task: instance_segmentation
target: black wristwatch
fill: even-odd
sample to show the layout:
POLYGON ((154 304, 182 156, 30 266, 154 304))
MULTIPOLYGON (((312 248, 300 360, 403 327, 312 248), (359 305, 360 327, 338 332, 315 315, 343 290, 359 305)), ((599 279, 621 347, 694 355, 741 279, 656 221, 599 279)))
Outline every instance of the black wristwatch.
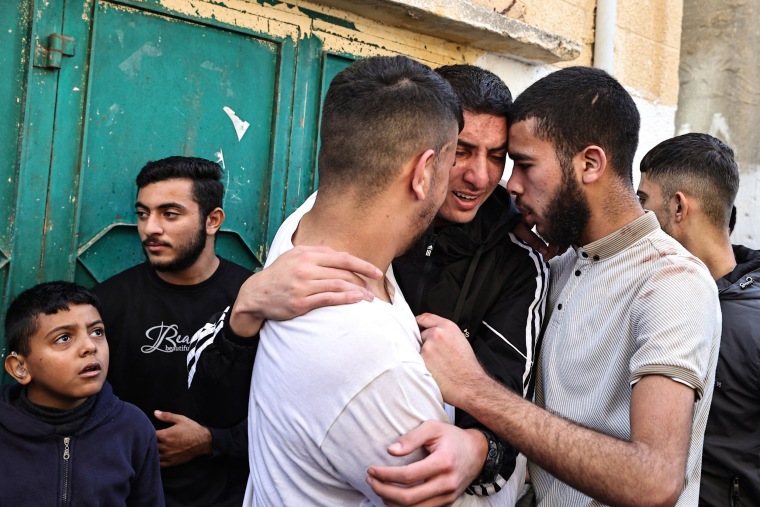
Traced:
POLYGON ((500 471, 504 455, 504 445, 497 439, 493 433, 485 429, 477 428, 486 438, 488 445, 488 449, 484 465, 480 474, 472 484, 477 485, 487 484, 495 482, 496 478, 500 471))

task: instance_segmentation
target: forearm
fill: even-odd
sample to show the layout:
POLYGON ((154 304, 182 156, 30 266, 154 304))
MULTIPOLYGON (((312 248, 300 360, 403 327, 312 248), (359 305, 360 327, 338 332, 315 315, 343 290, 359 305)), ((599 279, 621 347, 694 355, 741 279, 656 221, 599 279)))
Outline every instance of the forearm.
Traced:
POLYGON ((236 425, 229 428, 209 428, 211 435, 211 443, 213 454, 218 455, 244 458, 248 456, 248 442, 247 433, 248 427, 246 418, 236 425))
POLYGON ((469 396, 464 408, 498 435, 510 442, 534 462, 565 483, 602 502, 612 505, 668 505, 674 503, 680 493, 684 478, 684 470, 681 459, 653 446, 644 439, 637 442, 623 441, 578 425, 550 413, 503 388, 490 378, 484 378, 476 396, 469 396))
POLYGON ((247 417, 247 408, 251 377, 258 339, 250 339, 238 338, 225 322, 226 311, 216 321, 215 325, 207 325, 192 338, 191 349, 188 353, 188 387, 197 404, 203 408, 203 423, 218 427, 229 427, 247 417))
POLYGON ((255 337, 259 332, 265 320, 265 299, 271 296, 266 287, 258 283, 262 273, 260 272, 251 276, 246 282, 246 286, 245 297, 238 296, 231 310, 229 320, 229 327, 234 334, 242 338, 251 337, 255 337))

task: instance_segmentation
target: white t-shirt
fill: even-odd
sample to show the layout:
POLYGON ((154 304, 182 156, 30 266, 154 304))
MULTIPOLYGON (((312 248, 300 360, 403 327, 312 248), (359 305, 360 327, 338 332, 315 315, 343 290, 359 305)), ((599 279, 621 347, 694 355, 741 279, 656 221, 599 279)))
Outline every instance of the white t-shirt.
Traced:
MULTIPOLYGON (((400 465, 423 459, 423 450, 402 458, 391 457, 385 449, 403 434, 428 419, 450 422, 443 405, 441 393, 419 354, 421 341, 417 324, 389 269, 386 275, 392 289, 392 304, 380 300, 316 309, 290 321, 268 321, 261 331, 251 386, 249 409, 249 451, 251 471, 245 505, 318 505, 335 506, 383 505, 365 481, 369 465, 400 465)), ((301 218, 313 205, 316 193, 283 223, 272 244, 268 264, 293 246, 291 240, 301 218)), ((512 505, 514 500, 509 493, 488 497, 464 496, 461 505, 512 505)))

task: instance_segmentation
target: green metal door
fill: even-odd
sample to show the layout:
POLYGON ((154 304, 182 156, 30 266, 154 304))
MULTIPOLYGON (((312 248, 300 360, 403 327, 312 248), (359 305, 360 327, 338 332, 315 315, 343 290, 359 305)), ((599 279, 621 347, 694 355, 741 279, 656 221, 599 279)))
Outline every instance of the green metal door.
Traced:
MULTIPOLYGON (((331 79, 356 57, 324 49, 318 30, 304 36, 301 25, 267 17, 267 8, 257 9, 264 22, 245 25, 266 27, 264 34, 187 8, 192 2, 172 2, 181 12, 165 7, 161 0, 61 0, 0 2, 0 110, 0 261, 1 313, 5 312, 11 297, 39 282, 66 278, 89 286, 143 260, 134 217, 135 175, 147 161, 178 154, 217 160, 225 169, 225 209, 227 217, 218 241, 219 254, 253 269, 264 264, 268 245, 283 219, 311 193, 317 184, 315 172, 320 105, 331 79)), ((307 11, 323 27, 330 18, 307 11)), ((232 9, 218 2, 205 2, 217 9, 232 9)), ((0 338, 0 360, 4 355, 5 337, 0 338)), ((357 46, 353 31, 347 36, 357 46)))
POLYGON ((272 177, 272 155, 277 105, 277 63, 282 45, 246 34, 100 1, 95 7, 87 87, 88 93, 80 167, 81 175, 76 242, 77 262, 76 280, 85 283, 97 282, 144 259, 136 237, 134 211, 134 177, 144 162, 175 154, 198 156, 218 161, 225 169, 227 219, 220 240, 220 253, 250 267, 262 265, 266 240, 270 181, 272 177))
MULTIPOLYGON (((218 161, 225 169, 225 208, 227 216, 218 244, 221 255, 254 269, 264 263, 267 245, 287 209, 289 169, 296 80, 296 38, 276 38, 202 19, 176 15, 153 1, 127 2, 78 0, 50 0, 32 10, 24 3, 0 2, 4 48, 9 48, 0 60, 0 80, 4 117, 13 121, 0 121, 0 146, 3 163, 0 184, 0 215, 7 225, 0 240, 0 281, 4 290, 1 308, 4 312, 11 297, 27 287, 46 280, 70 278, 89 286, 143 260, 134 223, 135 175, 147 161, 177 154, 197 156, 218 161)), ((311 163, 304 181, 313 182, 311 163)), ((313 146, 314 138, 304 137, 301 143, 313 146)))

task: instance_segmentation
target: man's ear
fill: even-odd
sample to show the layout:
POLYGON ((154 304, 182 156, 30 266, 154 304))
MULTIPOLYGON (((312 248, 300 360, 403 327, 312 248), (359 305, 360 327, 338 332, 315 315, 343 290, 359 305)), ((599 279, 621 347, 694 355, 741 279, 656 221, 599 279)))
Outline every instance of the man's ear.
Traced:
POLYGON ((588 184, 597 181, 607 169, 607 159, 606 154, 601 147, 594 145, 589 145, 577 154, 573 159, 573 163, 576 170, 580 170, 583 183, 588 184))
POLYGON ((682 223, 688 216, 691 211, 691 203, 689 198, 681 191, 676 192, 671 200, 671 208, 672 220, 676 223, 682 223))
POLYGON ((411 188, 418 200, 425 200, 434 174, 434 164, 436 156, 434 150, 428 149, 420 155, 413 162, 411 188))
POLYGON ((218 207, 209 213, 206 219, 206 234, 210 236, 215 235, 222 225, 225 218, 225 214, 222 208, 218 207))
POLYGON ((5 362, 4 364, 6 372, 20 383, 20 384, 25 385, 31 381, 32 377, 24 365, 25 361, 23 357, 14 352, 13 352, 5 358, 5 362))

